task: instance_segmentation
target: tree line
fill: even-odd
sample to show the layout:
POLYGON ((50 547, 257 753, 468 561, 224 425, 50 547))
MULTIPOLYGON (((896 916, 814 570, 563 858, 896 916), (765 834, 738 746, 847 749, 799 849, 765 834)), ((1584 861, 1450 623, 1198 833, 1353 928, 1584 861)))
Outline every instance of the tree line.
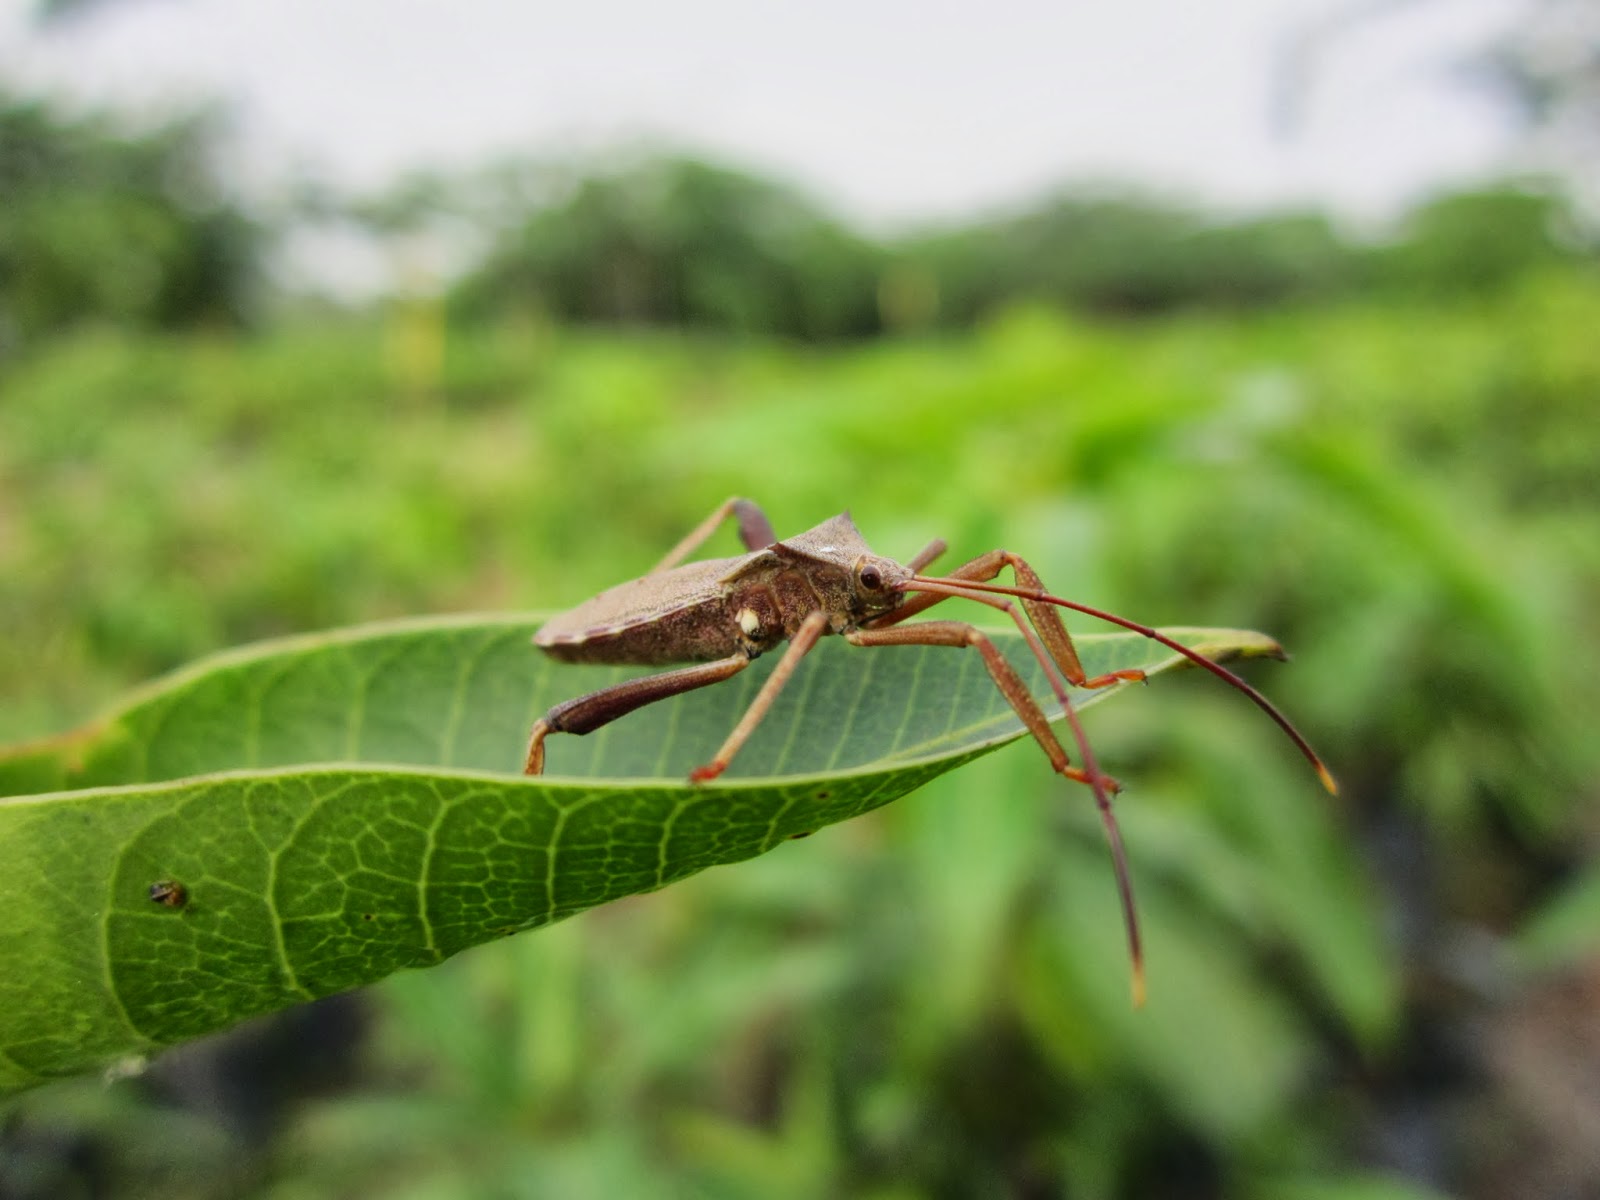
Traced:
POLYGON ((1531 272, 1595 258, 1561 189, 1545 182, 1503 181, 1428 199, 1381 237, 1355 237, 1326 214, 1311 210, 1239 217, 1133 188, 1068 188, 1002 214, 886 238, 868 237, 793 185, 683 155, 640 156, 622 163, 510 164, 458 176, 407 180, 384 196, 348 201, 323 196, 265 218, 220 184, 217 123, 195 115, 141 130, 107 114, 68 114, 44 101, 0 95, 0 352, 94 321, 149 329, 248 324, 269 286, 265 267, 282 234, 299 224, 336 218, 382 240, 419 232, 443 221, 473 226, 478 247, 446 286, 447 309, 461 320, 493 320, 528 311, 558 321, 629 327, 675 327, 821 341, 969 325, 1000 306, 1036 300, 1095 315, 1134 317, 1193 309, 1244 309, 1323 302, 1372 293, 1459 297, 1502 288, 1531 272))

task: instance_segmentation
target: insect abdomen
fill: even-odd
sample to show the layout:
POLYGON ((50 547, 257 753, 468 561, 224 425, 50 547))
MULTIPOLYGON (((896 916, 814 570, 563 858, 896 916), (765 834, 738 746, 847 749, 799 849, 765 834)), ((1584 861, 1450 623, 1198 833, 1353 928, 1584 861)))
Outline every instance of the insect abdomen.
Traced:
POLYGON ((729 656, 741 648, 740 631, 728 622, 720 599, 711 599, 640 619, 575 627, 567 622, 553 622, 535 636, 535 644, 560 661, 578 663, 656 665, 710 660, 729 656))

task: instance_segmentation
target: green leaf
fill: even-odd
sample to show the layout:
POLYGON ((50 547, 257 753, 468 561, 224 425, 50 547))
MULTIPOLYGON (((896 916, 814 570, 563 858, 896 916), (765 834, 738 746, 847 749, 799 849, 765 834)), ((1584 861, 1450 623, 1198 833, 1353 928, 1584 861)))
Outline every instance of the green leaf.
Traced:
MULTIPOLYGON (((1022 733, 976 655, 920 646, 860 650, 827 638, 804 665, 722 782, 697 789, 683 779, 716 749, 771 668, 771 656, 731 682, 645 708, 588 737, 552 736, 544 778, 518 774, 527 726, 552 704, 639 671, 557 665, 528 645, 537 621, 508 616, 392 623, 266 644, 209 659, 143 690, 101 722, 0 758, 0 955, 0 1091, 140 1056, 270 1010, 366 984, 402 968, 430 965, 468 947, 765 851, 787 839, 875 808, 1022 733)), ((1183 660, 1135 634, 1080 639, 1089 673, 1139 666, 1154 674, 1183 660)), ((1175 636, 1213 656, 1277 654, 1270 638, 1240 631, 1176 630, 1175 636)), ((1037 688, 1044 680, 1015 633, 994 635, 1037 688)), ((1088 705, 1121 688, 1083 694, 1088 705)))
MULTIPOLYGON (((1051 876, 1046 919, 1031 927, 1014 988, 1030 1031, 1064 1071, 1114 1090, 1128 1086, 1118 1073, 1131 1071, 1154 1085, 1153 1091, 1177 1106, 1189 1125, 1219 1139, 1243 1137, 1283 1110, 1296 1088, 1303 1085, 1311 1043, 1297 1013, 1241 944, 1180 890, 1161 886, 1140 888, 1150 985, 1147 1008, 1136 1011, 1129 1002, 1127 978, 1103 968, 1118 953, 1123 935, 1114 890, 1105 885, 1105 875, 1086 857, 1051 876)), ((1064 853, 1088 854, 1083 846, 1064 853)))
POLYGON ((1555 897, 1544 904, 1520 929, 1512 942, 1524 966, 1532 970, 1552 970, 1579 962, 1600 950, 1600 867, 1590 867, 1583 871, 1555 897))

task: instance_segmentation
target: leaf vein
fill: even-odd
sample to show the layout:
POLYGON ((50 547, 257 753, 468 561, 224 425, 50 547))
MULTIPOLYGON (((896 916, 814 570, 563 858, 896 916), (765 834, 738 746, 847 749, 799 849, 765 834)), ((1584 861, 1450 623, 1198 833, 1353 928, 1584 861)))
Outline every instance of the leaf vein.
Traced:
POLYGON ((244 743, 241 750, 242 766, 260 766, 262 724, 268 697, 272 691, 284 681, 293 670, 303 665, 304 655, 285 655, 283 660, 265 674, 256 689, 250 705, 249 719, 246 725, 244 743))
POLYGON ((800 690, 793 700, 792 712, 787 735, 770 768, 773 774, 782 774, 784 767, 789 761, 801 728, 806 724, 804 716, 818 679, 824 673, 816 669, 802 671, 804 677, 800 690))
MULTIPOLYGON (((863 700, 867 692, 877 659, 870 655, 864 657, 857 655, 856 660, 862 664, 855 670, 857 685, 855 694, 843 720, 839 736, 834 739, 833 749, 826 762, 824 770, 833 770, 836 766, 848 740, 847 736, 854 727, 863 700)), ((822 672, 814 670, 812 674, 816 675, 822 672)))
POLYGON ((416 881, 418 896, 418 915, 425 939, 425 948, 437 962, 444 958, 439 949, 429 905, 430 886, 438 845, 438 832, 448 809, 450 802, 435 788, 436 807, 434 819, 425 831, 425 843, 422 858, 421 868, 416 881))
POLYGON ((481 664, 491 649, 496 649, 509 635, 503 631, 497 636, 479 640, 473 652, 462 657, 450 697, 450 708, 445 720, 439 748, 439 766, 453 766, 457 740, 464 717, 471 676, 481 664))

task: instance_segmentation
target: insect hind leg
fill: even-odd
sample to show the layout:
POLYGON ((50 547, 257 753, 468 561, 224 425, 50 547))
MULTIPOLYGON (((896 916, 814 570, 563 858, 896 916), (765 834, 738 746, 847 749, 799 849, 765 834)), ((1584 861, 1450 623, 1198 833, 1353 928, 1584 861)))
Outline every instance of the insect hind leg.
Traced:
POLYGON ((545 757, 544 742, 549 734, 555 732, 587 734, 645 705, 728 679, 746 668, 752 659, 740 652, 729 657, 637 679, 628 680, 586 694, 554 706, 532 726, 525 756, 524 775, 543 774, 545 757))

